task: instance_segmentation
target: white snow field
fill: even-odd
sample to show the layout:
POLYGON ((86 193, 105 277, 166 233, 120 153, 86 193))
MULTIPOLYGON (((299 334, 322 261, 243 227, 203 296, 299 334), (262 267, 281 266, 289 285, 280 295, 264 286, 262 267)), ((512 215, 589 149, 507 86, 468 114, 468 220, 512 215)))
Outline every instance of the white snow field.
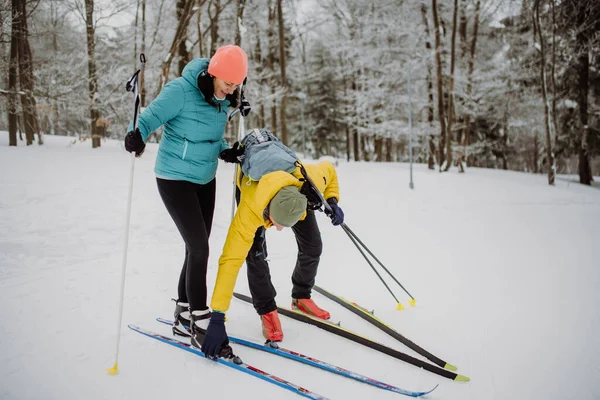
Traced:
MULTIPOLYGON (((559 177, 554 188, 547 185, 546 176, 494 170, 469 169, 466 174, 432 172, 422 165, 414 166, 415 190, 409 190, 409 165, 397 163, 338 163, 342 207, 348 225, 418 301, 415 307, 409 307, 407 294, 387 280, 407 309, 397 312, 395 302, 341 228, 333 227, 324 215, 318 215, 325 247, 316 284, 363 305, 405 336, 458 368, 457 372, 472 378, 467 384, 451 381, 305 324, 282 317, 284 346, 405 389, 424 390, 440 384, 427 398, 451 400, 532 399, 599 399, 600 304, 600 189, 577 184, 574 177, 559 177)), ((156 316, 170 318, 185 247, 157 192, 153 168, 158 145, 149 144, 144 155, 136 161, 118 375, 112 376, 105 371, 114 364, 130 159, 120 142, 107 140, 97 149, 68 137, 45 136, 46 145, 8 147, 8 133, 0 131, 0 399, 6 399, 220 399, 296 399, 298 395, 258 379, 143 336, 126 328, 129 323, 169 335, 170 328, 155 321, 156 316)), ((396 399, 405 397, 256 350, 235 346, 235 351, 246 362, 333 399, 396 399)), ((289 307, 296 246, 291 230, 282 231, 268 230, 270 266, 280 305, 289 307)), ((217 203, 212 234, 208 279, 211 293, 219 257, 230 220, 233 166, 221 163, 218 170, 217 203)), ((315 292, 313 298, 345 327, 412 355, 416 354, 380 330, 315 292)), ((261 341, 260 320, 251 306, 234 299, 228 314, 228 334, 261 341)), ((238 277, 236 291, 248 293, 245 266, 238 277)))

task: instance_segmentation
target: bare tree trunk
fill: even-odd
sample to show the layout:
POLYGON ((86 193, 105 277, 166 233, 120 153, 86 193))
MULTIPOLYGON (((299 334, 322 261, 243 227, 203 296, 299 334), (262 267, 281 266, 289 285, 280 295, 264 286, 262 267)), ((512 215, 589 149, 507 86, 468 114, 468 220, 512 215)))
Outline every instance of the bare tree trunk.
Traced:
POLYGON ((197 29, 198 39, 199 57, 202 58, 204 57, 204 36, 201 28, 202 6, 204 4, 204 0, 198 0, 198 2, 197 9, 198 7, 197 16, 197 29))
POLYGON ((534 138, 533 160, 533 171, 535 174, 539 173, 539 160, 540 146, 539 141, 540 143, 539 136, 539 132, 536 130, 534 138))
MULTIPOLYGON (((268 26, 267 30, 268 46, 268 65, 271 72, 271 76, 274 76, 275 72, 275 50, 274 27, 276 15, 276 10, 272 6, 271 1, 269 1, 268 6, 268 26)), ((277 105, 275 99, 275 85, 273 81, 270 83, 272 99, 271 102, 271 127, 274 132, 277 132, 278 128, 277 117, 277 105)))
MULTIPOLYGON (((359 135, 357 127, 355 123, 352 127, 353 145, 354 160, 356 161, 360 161, 359 135)), ((355 93, 357 89, 357 87, 356 80, 352 80, 352 89, 355 93)), ((353 78, 356 79, 356 77, 353 78)))
POLYGON ((546 151, 548 174, 548 181, 549 185, 554 185, 555 177, 555 168, 554 157, 552 149, 552 129, 549 102, 547 92, 547 87, 545 67, 545 46, 540 19, 539 10, 540 0, 535 0, 533 13, 534 17, 533 23, 537 26, 537 30, 540 47, 540 56, 541 60, 540 67, 540 75, 545 114, 546 144, 546 151))
POLYGON ((237 11, 236 26, 234 43, 239 46, 241 46, 242 42, 242 38, 241 27, 242 29, 244 11, 246 3, 246 0, 238 0, 237 5, 237 11))
POLYGON ((163 87, 168 81, 171 63, 175 54, 175 52, 181 42, 186 36, 187 29, 192 16, 195 11, 194 7, 195 1, 193 0, 187 0, 185 6, 181 13, 178 23, 177 28, 167 55, 162 65, 162 72, 158 86, 154 97, 157 97, 163 87))
MULTIPOLYGON (((265 84, 265 80, 262 77, 262 73, 264 68, 264 64, 265 60, 263 58, 260 43, 261 32, 257 28, 256 33, 257 37, 254 54, 250 55, 254 57, 256 68, 256 72, 257 76, 261 77, 258 82, 261 88, 265 84)), ((261 102, 259 109, 258 116, 258 125, 262 127, 266 126, 266 119, 265 112, 266 114, 264 102, 261 102)))
POLYGON ((368 147, 368 138, 364 135, 363 134, 360 138, 360 146, 362 150, 363 158, 363 160, 367 162, 371 161, 370 152, 369 154, 368 147))
POLYGON ((589 79, 589 53, 586 51, 581 53, 578 58, 579 92, 579 108, 581 131, 581 142, 579 150, 579 157, 578 168, 580 183, 588 185, 591 185, 592 177, 591 166, 589 160, 589 136, 588 113, 588 103, 589 79))
MULTIPOLYGON (((554 128, 555 133, 557 129, 557 125, 556 116, 557 116, 556 107, 557 103, 556 98, 556 77, 555 73, 556 61, 556 21, 555 4, 555 0, 551 0, 552 16, 552 48, 551 71, 552 97, 552 121, 554 128)), ((558 136, 559 135, 555 135, 555 141, 558 136)))
MULTIPOLYGON (((474 66, 475 62, 476 46, 478 34, 479 20, 479 14, 481 2, 482 1, 478 0, 475 7, 474 14, 474 22, 468 67, 467 75, 466 96, 468 102, 472 105, 472 87, 474 66)), ((464 117, 465 126, 461 146, 463 149, 463 153, 459 161, 459 171, 464 173, 464 169, 468 162, 468 147, 470 144, 470 130, 471 120, 470 122, 471 111, 467 111, 464 117)))
POLYGON ((88 58, 88 80, 89 102, 91 125, 92 148, 100 147, 101 143, 100 139, 97 134, 97 123, 99 116, 95 106, 95 98, 97 91, 97 79, 95 53, 95 29, 93 23, 94 0, 85 0, 86 16, 86 29, 88 58))
POLYGON ((216 51, 218 47, 218 41, 219 37, 218 30, 218 19, 222 9, 220 0, 212 0, 208 7, 209 17, 211 21, 210 31, 211 37, 211 44, 209 54, 211 57, 216 51), (214 3, 214 11, 215 9, 214 18, 211 12, 211 7, 214 3))
MULTIPOLYGON (((146 0, 142 0, 142 21, 141 44, 141 53, 145 53, 146 49, 146 0)), ((140 89, 140 105, 142 108, 145 104, 146 90, 144 83, 145 83, 145 69, 141 69, 139 87, 140 89)))
MULTIPOLYGON (((580 29, 576 36, 578 83, 578 96, 581 136, 579 152, 578 168, 580 183, 590 185, 593 180, 590 162, 589 161, 589 138, 588 105, 589 79, 590 60, 588 47, 590 40, 588 29, 580 29)), ((578 12, 578 26, 581 27, 586 23, 587 15, 587 8, 585 4, 580 4, 578 12)))
POLYGON ((386 152, 385 161, 390 162, 394 161, 392 158, 393 143, 393 139, 391 137, 387 137, 389 138, 386 138, 386 152))
MULTIPOLYGON (((191 60, 191 55, 187 49, 187 29, 183 30, 183 35, 179 41, 177 48, 178 56, 179 57, 178 64, 178 74, 180 77, 185 67, 191 60)), ((178 0, 176 8, 178 20, 182 18, 187 3, 194 3, 196 0, 178 0)))
POLYGON ((447 133, 444 109, 444 98, 442 72, 441 48, 440 25, 438 13, 437 0, 432 0, 432 7, 434 28, 435 46, 435 58, 437 74, 438 109, 438 117, 440 125, 439 157, 438 158, 440 173, 442 170, 442 166, 445 160, 444 148, 447 137, 447 133))
POLYGON ((461 58, 465 58, 467 56, 469 48, 467 36, 467 32, 468 20, 466 14, 466 7, 465 0, 461 0, 460 15, 460 20, 458 32, 459 33, 461 48, 461 58))
POLYGON ((17 146, 17 122, 18 118, 17 107, 18 98, 16 93, 17 89, 18 69, 18 33, 20 30, 19 24, 20 20, 17 16, 20 12, 19 4, 20 0, 12 0, 12 20, 10 50, 9 73, 9 89, 7 109, 8 113, 9 146, 17 146))
POLYGON ((384 161, 383 154, 383 138, 377 135, 374 139, 374 149, 375 161, 381 162, 384 161))
POLYGON ((277 5, 279 40, 279 50, 281 78, 281 83, 284 90, 281 101, 280 111, 281 135, 281 140, 286 146, 288 143, 286 116, 287 102, 287 88, 286 67, 285 44, 284 24, 282 6, 282 0, 277 0, 277 5))
MULTIPOLYGON (((509 139, 508 141, 509 135, 509 102, 508 97, 505 101, 505 106, 503 118, 503 132, 504 134, 502 142, 502 163, 503 161, 502 167, 504 170, 508 170, 508 157, 509 139)), ((510 77, 506 85, 509 93, 511 92, 511 88, 512 84, 510 77)))
POLYGON ((136 0, 136 9, 134 27, 134 42, 133 63, 133 70, 135 71, 138 64, 137 47, 138 41, 137 39, 139 22, 139 16, 140 0, 136 0))
MULTIPOLYGON (((428 104, 426 108, 427 120, 431 126, 433 126, 434 116, 434 103, 433 80, 433 76, 431 63, 427 63, 427 82, 428 104)), ((426 39, 425 44, 428 53, 431 52, 432 47, 430 38, 431 38, 427 16, 426 4, 422 1, 421 6, 421 14, 425 30, 426 39)), ((429 137, 429 145, 428 168, 433 170, 435 167, 435 157, 436 151, 435 140, 435 136, 431 134, 429 137)))
POLYGON ((447 161, 445 171, 447 171, 451 168, 453 156, 452 153, 452 141, 453 137, 452 133, 452 129, 455 117, 454 102, 454 81, 455 77, 456 39, 457 26, 458 6, 458 0, 454 0, 454 5, 452 29, 451 40, 451 59, 449 93, 448 117, 447 138, 447 145, 446 149, 447 155, 447 161))
POLYGON ((24 127, 27 145, 32 144, 36 133, 38 134, 38 143, 43 144, 39 128, 36 107, 36 101, 33 95, 34 89, 34 81, 31 50, 29 44, 26 6, 26 2, 19 2, 19 12, 17 18, 19 19, 17 35, 19 75, 20 87, 22 92, 21 99, 24 127))
MULTIPOLYGON (((348 123, 345 123, 346 149, 346 161, 350 162, 351 152, 351 134, 350 130, 349 125, 348 123)), ((344 99, 348 100, 348 83, 346 79, 346 74, 343 74, 343 83, 344 95, 344 99)), ((347 110, 348 106, 347 102, 344 103, 346 103, 344 108, 347 110)))

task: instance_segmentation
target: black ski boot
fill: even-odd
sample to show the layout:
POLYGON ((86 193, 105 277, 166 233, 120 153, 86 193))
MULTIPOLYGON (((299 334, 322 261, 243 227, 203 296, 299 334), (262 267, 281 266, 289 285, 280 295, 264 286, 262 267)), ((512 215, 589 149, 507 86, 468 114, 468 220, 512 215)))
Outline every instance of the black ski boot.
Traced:
POLYGON ((180 336, 189 337, 191 336, 190 329, 190 319, 189 304, 175 300, 176 302, 176 307, 174 313, 174 322, 172 328, 173 334, 180 336))
POLYGON ((204 339, 205 335, 210 319, 210 312, 207 308, 206 310, 198 310, 192 311, 190 315, 191 319, 190 331, 191 335, 191 343, 195 348, 201 349, 204 339))

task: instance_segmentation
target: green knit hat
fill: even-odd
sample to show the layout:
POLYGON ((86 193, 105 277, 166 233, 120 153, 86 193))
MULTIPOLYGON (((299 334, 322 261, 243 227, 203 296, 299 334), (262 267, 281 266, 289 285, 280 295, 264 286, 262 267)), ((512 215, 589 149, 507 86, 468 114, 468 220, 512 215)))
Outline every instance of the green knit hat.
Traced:
POLYGON ((306 211, 307 204, 307 200, 306 196, 300 193, 299 189, 295 186, 284 186, 272 199, 269 208, 270 215, 274 222, 284 227, 291 227, 297 223, 306 211))

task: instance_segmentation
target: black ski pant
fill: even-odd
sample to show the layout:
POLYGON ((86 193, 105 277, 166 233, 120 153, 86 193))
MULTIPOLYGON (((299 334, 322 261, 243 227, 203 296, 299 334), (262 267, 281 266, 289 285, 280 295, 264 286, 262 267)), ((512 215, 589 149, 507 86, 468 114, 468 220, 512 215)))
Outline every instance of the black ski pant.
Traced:
MULTIPOLYGON (((306 218, 298 222, 291 228, 295 235, 298 248, 298 253, 296 265, 292 275, 292 299, 311 298, 311 290, 314 285, 322 249, 322 240, 314 212, 308 209, 306 218)), ((277 293, 271 281, 269 266, 267 260, 267 249, 265 237, 266 229, 261 226, 256 232, 253 244, 246 258, 248 281, 254 307, 259 315, 267 314, 277 308, 275 298, 277 293)))
POLYGON ((185 243, 185 257, 178 284, 178 302, 189 302, 191 311, 207 309, 207 294, 206 277, 209 254, 209 241, 215 205, 216 179, 204 185, 186 181, 157 179, 158 190, 165 206, 178 229, 185 243))

